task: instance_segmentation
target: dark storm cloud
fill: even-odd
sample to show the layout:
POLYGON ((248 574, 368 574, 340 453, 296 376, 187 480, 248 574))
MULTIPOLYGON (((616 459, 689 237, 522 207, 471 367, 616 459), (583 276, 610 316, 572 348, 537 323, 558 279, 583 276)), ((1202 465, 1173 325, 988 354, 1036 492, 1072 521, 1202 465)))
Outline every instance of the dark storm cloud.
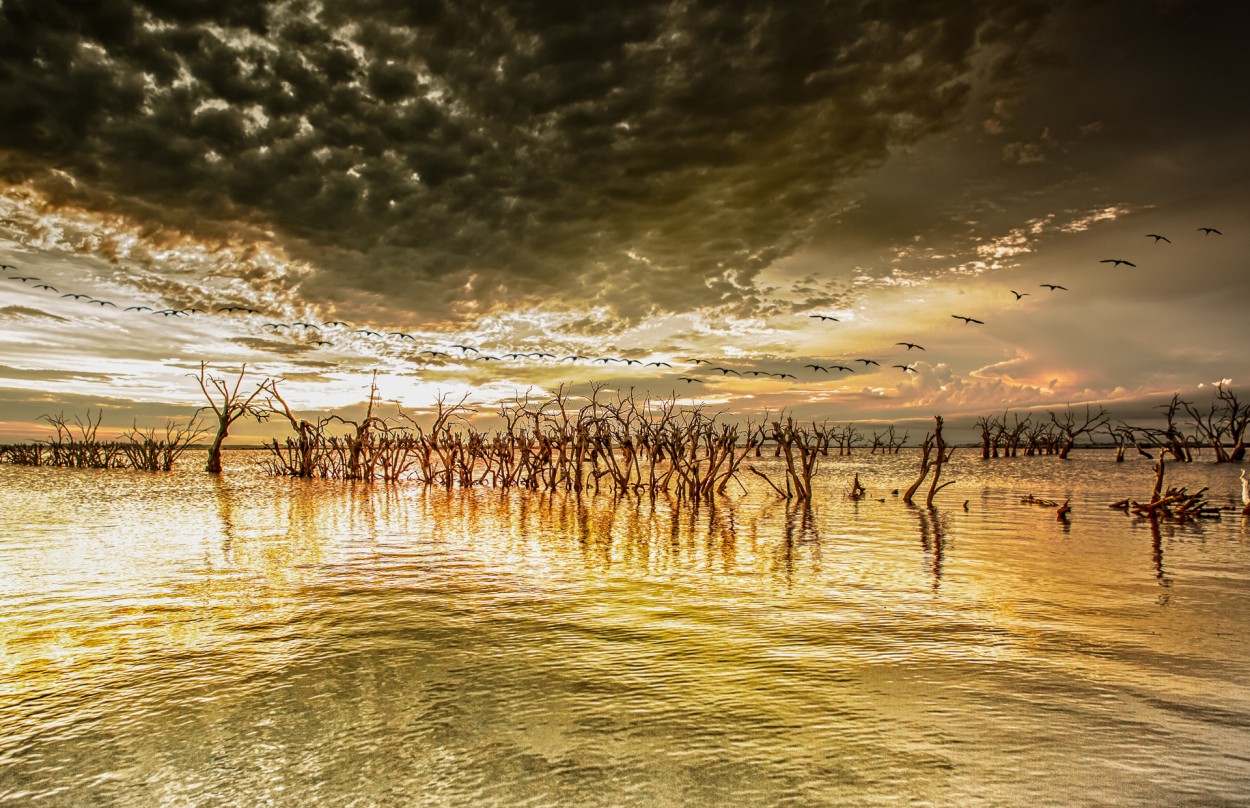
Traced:
POLYGON ((210 234, 241 224, 266 228, 324 271, 308 291, 330 298, 344 285, 381 292, 429 312, 468 299, 488 304, 534 296, 604 304, 624 313, 745 301, 754 274, 804 243, 811 230, 839 208, 838 183, 884 162, 891 150, 951 125, 968 102, 973 60, 984 54, 988 75, 1005 89, 1038 60, 1030 44, 1054 4, 834 2, 742 7, 703 2, 648 2, 614 5, 544 1, 497 3, 377 0, 260 2, 5 0, 0 12, 0 111, 11 124, 0 129, 6 179, 46 181, 57 168, 76 180, 54 184, 63 199, 105 210, 159 211, 167 224, 210 234))

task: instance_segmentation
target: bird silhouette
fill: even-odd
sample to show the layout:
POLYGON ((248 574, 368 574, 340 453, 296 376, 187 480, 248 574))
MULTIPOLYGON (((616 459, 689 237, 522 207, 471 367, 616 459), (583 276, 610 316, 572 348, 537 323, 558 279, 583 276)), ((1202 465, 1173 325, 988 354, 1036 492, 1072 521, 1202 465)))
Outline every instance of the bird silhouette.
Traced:
POLYGON ((436 350, 424 350, 420 352, 419 351, 419 355, 428 354, 434 357, 450 358, 450 355, 436 350))
POLYGON ((957 315, 951 315, 953 319, 958 319, 962 320, 967 324, 984 324, 984 322, 980 320, 973 318, 965 316, 957 315))
POLYGON ((1114 267, 1117 267, 1122 264, 1132 267, 1136 267, 1136 264, 1124 259, 1102 259, 1099 263, 1113 263, 1114 267))
POLYGON ((757 377, 763 375, 767 376, 772 374, 767 373, 769 372, 754 370, 746 371, 747 375, 752 375, 753 377, 757 377))
POLYGON ((324 340, 316 340, 311 343, 312 345, 320 347, 321 346, 332 346, 332 343, 324 340))
POLYGON ((917 372, 914 368, 908 365, 895 364, 891 367, 899 368, 905 372, 917 372))
POLYGON ((914 348, 921 350, 926 350, 925 348, 917 344, 908 342, 897 342, 896 345, 901 345, 906 346, 909 351, 914 348))
POLYGON ((838 364, 829 366, 832 369, 840 370, 846 372, 855 372, 854 368, 838 364))
POLYGON ((303 322, 296 322, 291 324, 294 327, 300 327, 305 329, 309 329, 320 330, 320 327, 314 324, 303 322))
POLYGON ((646 366, 667 367, 671 367, 673 366, 669 363, 661 361, 646 362, 646 366))
POLYGON ((502 356, 503 359, 514 359, 527 358, 529 354, 521 353, 514 353, 507 353, 502 356))
POLYGON ((563 358, 559 361, 578 361, 588 359, 590 359, 590 357, 579 355, 571 355, 563 358))
POLYGON ((357 329, 352 333, 361 333, 368 336, 380 337, 383 336, 380 332, 377 332, 369 329, 365 329, 357 329))
POLYGON ((6 270, 15 270, 18 268, 14 265, 6 264, 0 264, 0 269, 6 270))
POLYGON ((1044 284, 1046 283, 1038 285, 1043 288, 1047 288, 1051 291, 1060 290, 1067 291, 1067 288, 1063 286, 1054 284, 1044 284))
POLYGON ((691 358, 691 359, 684 360, 696 365, 705 364, 713 364, 708 360, 697 358, 691 358))
POLYGON ((742 375, 738 370, 720 367, 712 367, 711 370, 720 372, 724 375, 732 374, 740 376, 742 375))
POLYGON ((88 302, 88 304, 92 304, 99 305, 102 307, 107 306, 117 307, 116 304, 110 301, 97 299, 93 299, 88 302))
POLYGON ((808 364, 803 367, 807 368, 811 368, 817 371, 822 371, 828 373, 828 368, 826 367, 815 364, 808 364))
POLYGON ((1172 243, 1168 238, 1159 234, 1152 233, 1145 236, 1146 237, 1154 238, 1156 245, 1159 241, 1163 241, 1168 243, 1172 243))
POLYGON ((341 321, 330 321, 323 323, 323 326, 328 327, 345 327, 349 325, 348 323, 341 321))
POLYGON ((23 283, 33 280, 40 280, 40 278, 33 276, 12 276, 8 279, 19 281, 23 283))
POLYGON ((809 315, 809 318, 821 319, 819 320, 823 321, 840 321, 836 318, 831 316, 817 314, 815 315, 809 315))
POLYGON ((151 312, 155 310, 151 308, 151 307, 141 305, 137 306, 132 306, 128 307, 123 311, 147 311, 151 312))
POLYGON ((48 284, 39 284, 32 287, 35 289, 46 290, 54 292, 59 292, 59 290, 52 286, 48 284))
POLYGON ((875 360, 862 358, 859 358, 853 361, 861 362, 865 364, 865 366, 871 365, 875 365, 879 366, 880 363, 875 360))
POLYGON ((704 381, 693 377, 683 376, 678 379, 687 383, 705 383, 704 381))
POLYGON ((797 377, 791 374, 786 373, 774 373, 769 375, 774 377, 783 379, 788 378, 797 380, 797 377))
POLYGON ((61 298, 86 299, 90 301, 91 299, 89 295, 76 293, 61 294, 61 298))
POLYGON ((389 332, 388 336, 396 336, 401 339, 407 339, 415 342, 417 340, 412 335, 404 332, 389 332))
POLYGON ((1204 231, 1204 235, 1209 235, 1213 233, 1217 235, 1222 235, 1222 232, 1217 229, 1209 227, 1201 227, 1196 230, 1204 231))
POLYGON ((286 324, 280 323, 266 323, 261 327, 265 328, 269 328, 274 330, 283 329, 289 328, 290 326, 286 324))
POLYGON ((452 345, 451 348, 459 349, 463 352, 471 351, 475 353, 481 353, 477 348, 471 346, 459 345, 452 345))
POLYGON ((1009 290, 1015 297, 1018 302, 1023 296, 1027 296, 1031 293, 1020 293, 1014 290, 1009 290))
POLYGON ((483 355, 478 356, 473 359, 476 361, 501 361, 500 357, 496 357, 491 355, 483 355))

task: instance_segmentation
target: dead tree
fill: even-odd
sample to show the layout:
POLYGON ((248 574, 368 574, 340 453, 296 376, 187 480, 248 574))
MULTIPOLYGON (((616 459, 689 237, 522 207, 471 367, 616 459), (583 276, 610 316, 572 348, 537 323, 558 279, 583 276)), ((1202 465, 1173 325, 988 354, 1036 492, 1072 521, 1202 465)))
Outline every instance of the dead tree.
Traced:
POLYGON ((240 417, 249 416, 261 421, 267 420, 268 411, 255 399, 269 389, 269 379, 258 382, 250 393, 244 395, 242 389, 246 371, 246 364, 242 365, 232 385, 223 378, 209 375, 206 363, 202 362, 197 379, 201 390, 218 420, 217 430, 208 450, 206 469, 207 473, 220 474, 222 470, 221 455, 223 442, 228 436, 231 427, 240 417))
POLYGON ((1245 438, 1247 428, 1250 424, 1250 405, 1241 403, 1234 392, 1225 388, 1222 382, 1217 385, 1217 396, 1223 403, 1224 428, 1228 435, 1231 445, 1228 455, 1229 462, 1239 463, 1243 461, 1246 453, 1245 438))
POLYGON ((926 500, 926 506, 931 507, 933 499, 937 492, 951 483, 939 484, 942 467, 952 455, 955 447, 947 447, 942 436, 943 420, 942 416, 935 416, 935 432, 926 436, 921 447, 922 452, 920 473, 914 483, 907 489, 902 498, 905 503, 911 505, 916 492, 933 469, 935 473, 926 500), (933 449, 937 450, 935 455, 933 449))
POLYGON ((1188 439, 1177 423, 1178 416, 1185 403, 1175 393, 1169 403, 1158 406, 1164 413, 1166 427, 1162 430, 1156 430, 1161 448, 1172 455, 1174 459, 1180 462, 1192 462, 1193 458, 1188 439))
POLYGON ((1109 415, 1103 407, 1099 406, 1096 413, 1092 411, 1090 405, 1086 404, 1083 420, 1078 424, 1078 417, 1073 411, 1069 404, 1062 416, 1058 416, 1053 412, 1048 413, 1052 422, 1060 431, 1062 438, 1062 443, 1059 453, 1059 458, 1066 460, 1078 437, 1082 435, 1091 433, 1103 427, 1109 419, 1109 415))

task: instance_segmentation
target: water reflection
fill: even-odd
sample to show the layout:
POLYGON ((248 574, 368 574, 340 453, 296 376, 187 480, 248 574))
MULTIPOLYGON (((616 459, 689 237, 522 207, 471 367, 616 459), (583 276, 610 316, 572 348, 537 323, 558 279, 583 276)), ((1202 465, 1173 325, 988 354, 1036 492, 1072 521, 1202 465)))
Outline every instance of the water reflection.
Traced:
MULTIPOLYGON (((415 803, 436 805, 547 804, 589 805, 868 804, 902 800, 931 804, 1221 804, 1240 800, 1250 763, 1234 754, 1250 721, 1246 650, 1234 628, 1250 620, 1250 562, 1243 524, 1144 523, 1104 507, 1136 479, 1097 460, 1089 465, 984 464, 959 474, 985 492, 960 509, 965 493, 934 509, 905 507, 894 498, 849 500, 842 468, 831 462, 814 505, 796 506, 757 488, 711 502, 520 491, 459 491, 262 477, 242 471, 220 477, 55 476, 0 469, 10 503, 0 533, 0 800, 111 804, 415 803), (1101 482, 1094 495, 1073 494, 1078 516, 1060 532, 1051 511, 1019 505, 1020 492, 1061 493, 1074 485, 1062 474, 1101 482)), ((847 461, 871 490, 886 491, 915 471, 893 458, 847 461)))
POLYGON ((914 507, 919 520, 920 539, 922 548, 932 573, 932 590, 934 594, 938 593, 941 582, 946 545, 947 524, 944 516, 938 509, 914 507))

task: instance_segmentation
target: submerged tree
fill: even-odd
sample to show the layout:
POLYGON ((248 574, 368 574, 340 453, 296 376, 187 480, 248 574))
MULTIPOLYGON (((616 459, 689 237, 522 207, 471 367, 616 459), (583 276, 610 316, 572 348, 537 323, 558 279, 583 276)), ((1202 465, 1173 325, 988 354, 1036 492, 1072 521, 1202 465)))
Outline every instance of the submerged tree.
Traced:
POLYGON ((221 455, 222 445, 232 425, 241 417, 250 416, 262 421, 266 419, 269 411, 260 403, 256 402, 256 398, 270 389, 270 380, 266 378, 258 383, 250 393, 244 395, 242 388, 246 372, 246 364, 242 365, 232 385, 224 378, 209 375, 206 363, 202 361, 197 379, 199 386, 218 420, 217 430, 208 450, 206 469, 208 473, 219 474, 222 470, 221 455))

